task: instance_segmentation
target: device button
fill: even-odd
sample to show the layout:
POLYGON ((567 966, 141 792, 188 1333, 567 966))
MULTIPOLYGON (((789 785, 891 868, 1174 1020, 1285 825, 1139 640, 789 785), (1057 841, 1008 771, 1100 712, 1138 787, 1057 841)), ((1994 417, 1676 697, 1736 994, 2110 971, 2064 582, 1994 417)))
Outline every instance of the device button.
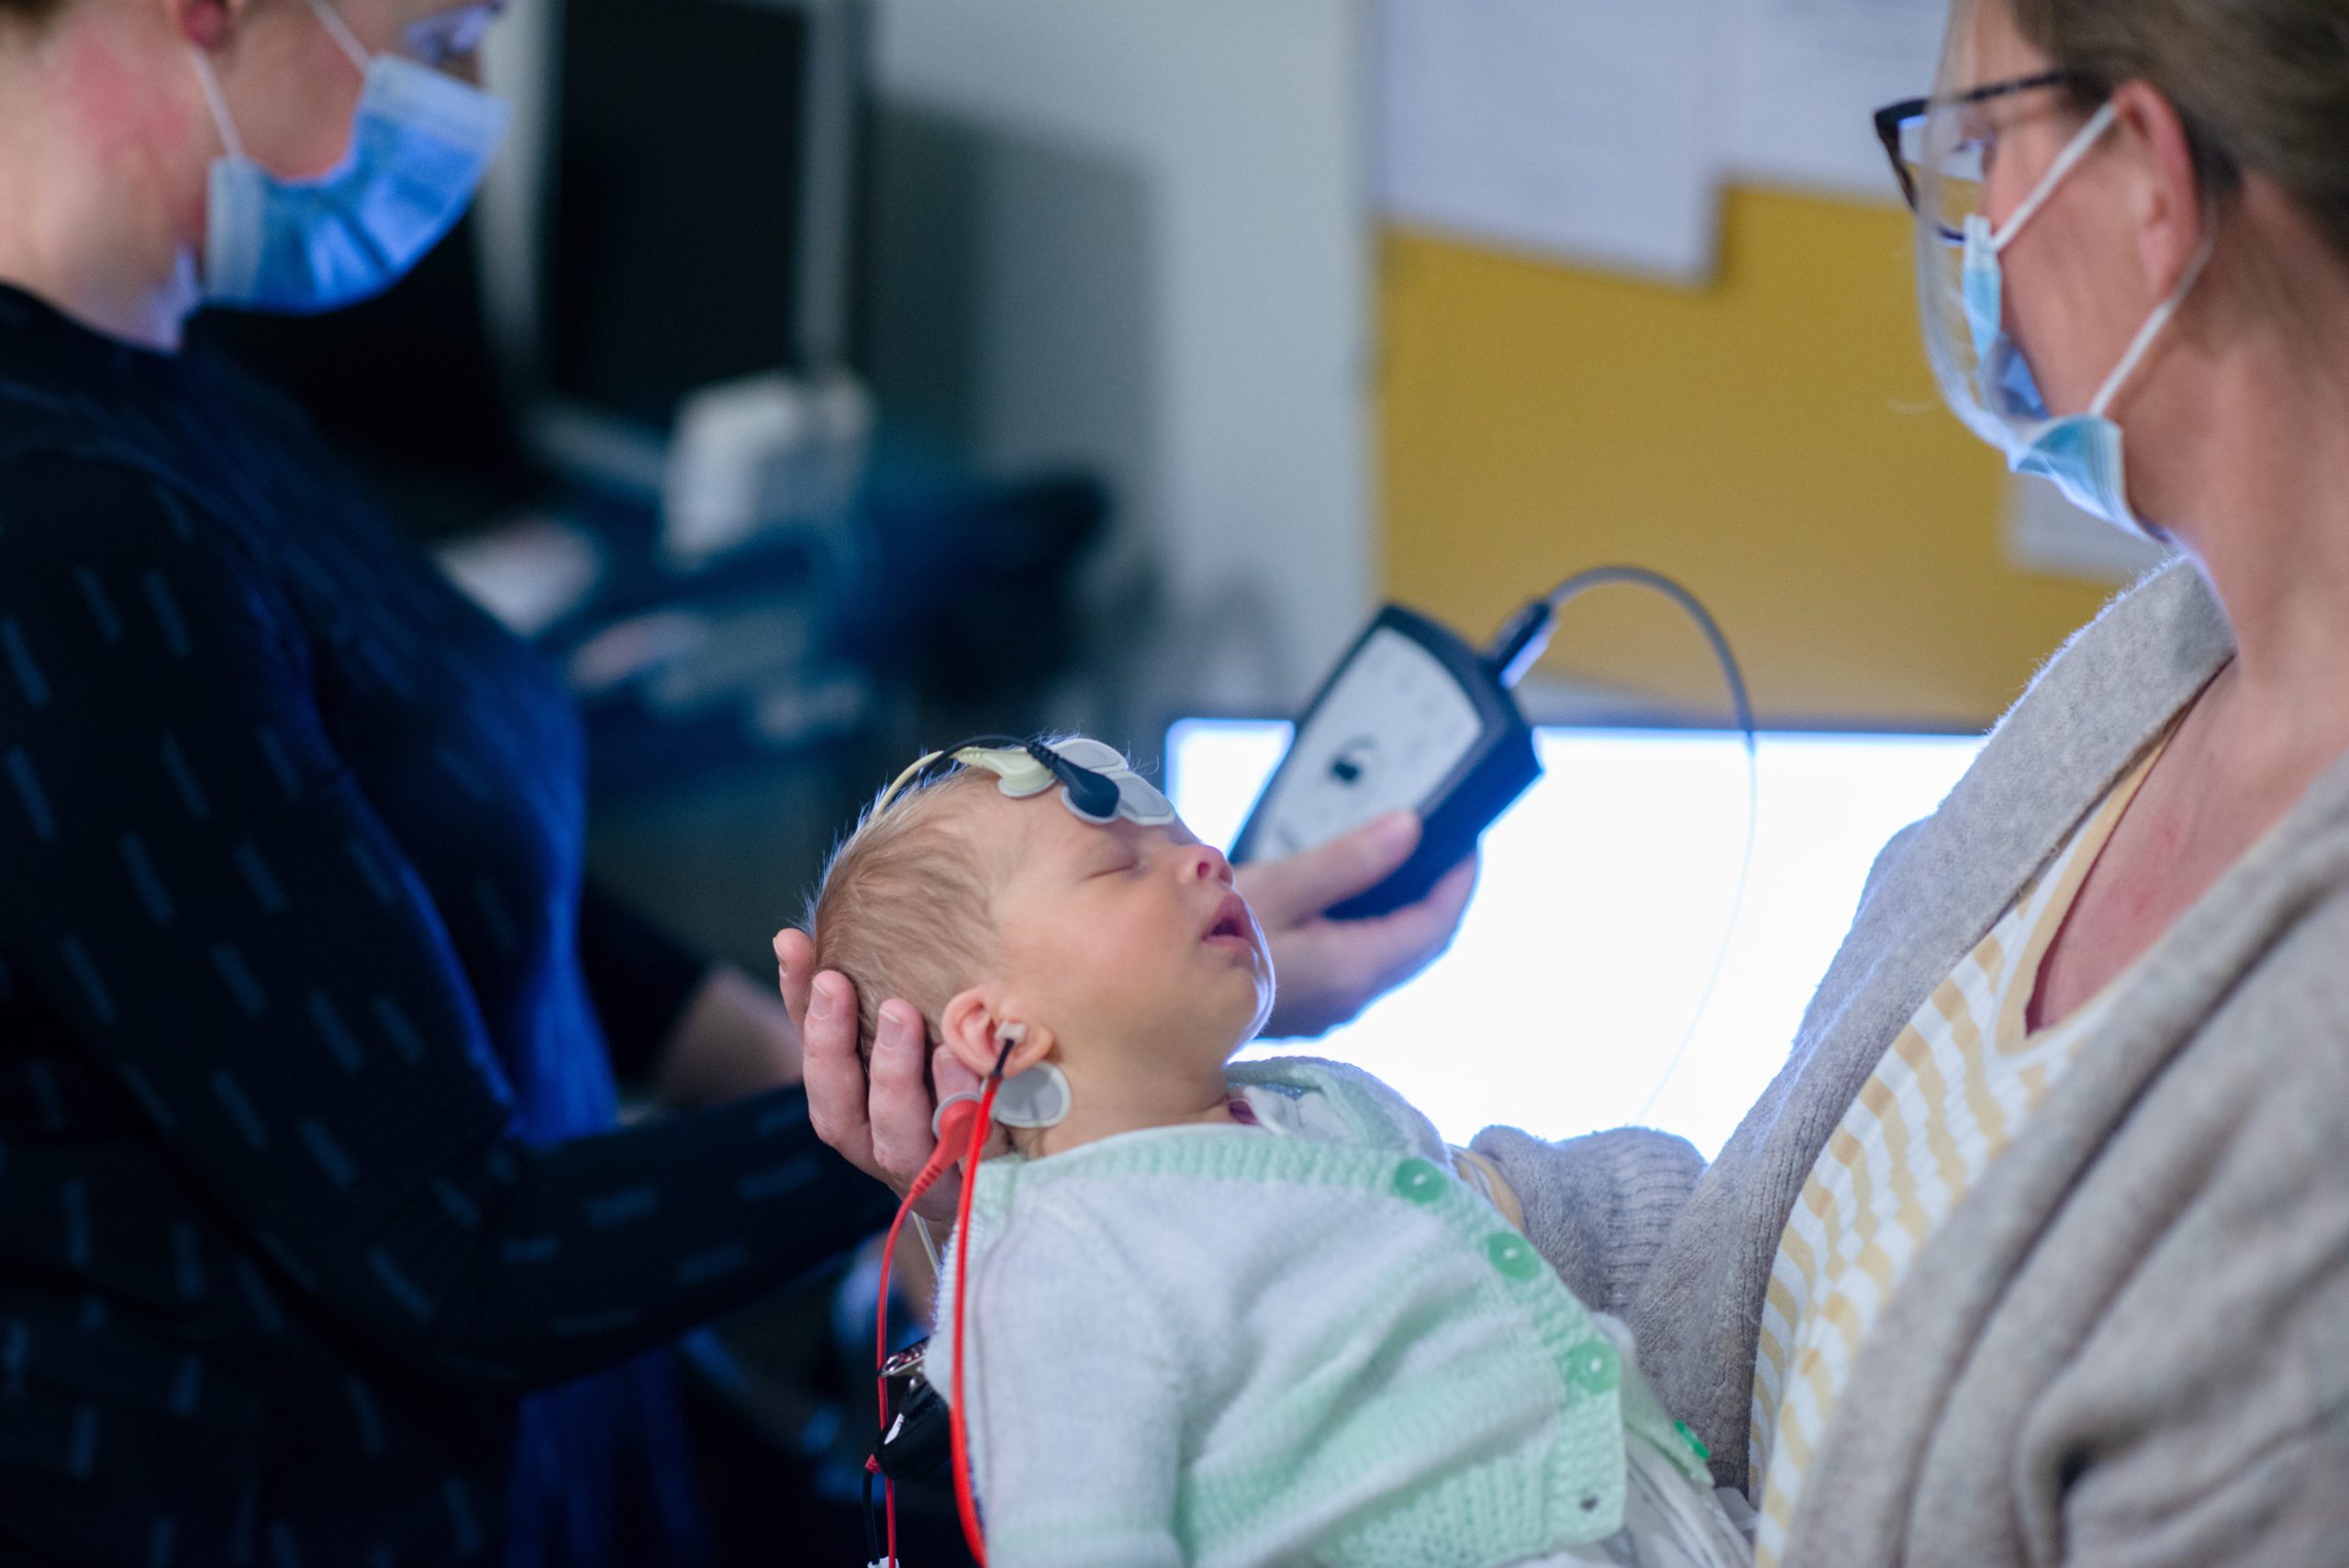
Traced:
POLYGON ((1444 1195, 1445 1177, 1434 1165, 1424 1160, 1410 1159, 1399 1163, 1392 1181, 1393 1190, 1399 1195, 1415 1203, 1429 1204, 1436 1202, 1444 1195))
POLYGON ((1566 1371, 1569 1381, 1577 1388, 1586 1393, 1597 1395, 1612 1391, 1620 1385, 1621 1373, 1620 1358, 1613 1346, 1603 1340, 1592 1340, 1575 1347, 1569 1353, 1566 1371))
POLYGON ((1489 1238, 1486 1246, 1487 1258, 1497 1271, 1508 1278, 1522 1281, 1535 1278, 1543 1265, 1539 1256, 1526 1240, 1514 1231, 1497 1232, 1489 1238))

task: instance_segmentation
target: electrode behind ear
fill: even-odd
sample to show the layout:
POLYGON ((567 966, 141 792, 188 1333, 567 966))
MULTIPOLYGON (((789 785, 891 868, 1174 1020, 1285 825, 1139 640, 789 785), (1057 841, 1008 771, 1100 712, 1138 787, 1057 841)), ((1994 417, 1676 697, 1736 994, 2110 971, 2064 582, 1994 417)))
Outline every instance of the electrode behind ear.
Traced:
POLYGON ((1050 1128, 1065 1118, 1073 1104, 1072 1089, 1063 1073, 1050 1062, 1041 1062, 1002 1081, 992 1111, 993 1120, 1001 1125, 1024 1129, 1050 1128))

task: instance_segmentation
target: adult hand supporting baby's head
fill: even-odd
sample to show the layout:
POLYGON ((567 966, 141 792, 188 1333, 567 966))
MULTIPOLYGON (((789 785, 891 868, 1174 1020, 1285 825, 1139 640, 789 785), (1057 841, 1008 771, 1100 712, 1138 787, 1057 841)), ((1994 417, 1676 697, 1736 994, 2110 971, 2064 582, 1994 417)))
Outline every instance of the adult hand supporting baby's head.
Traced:
POLYGON ((1263 1032, 1269 1037, 1315 1036, 1350 1020, 1373 1000, 1419 973, 1451 943, 1474 889, 1477 864, 1474 855, 1444 876, 1422 901, 1384 916, 1346 921, 1328 920, 1326 910, 1375 885, 1408 860, 1419 843, 1419 823, 1413 814, 1397 811, 1314 849, 1281 860, 1243 865, 1236 870, 1237 884, 1264 929, 1274 960, 1277 988, 1273 1013, 1263 1032))
MULTIPOLYGON (((889 1000, 881 1009, 869 1073, 857 1049, 858 1005, 852 983, 836 972, 817 973, 814 945, 803 932, 787 929, 774 939, 785 1006, 799 1029, 810 1122, 820 1139, 852 1163, 901 1194, 910 1186, 936 1147, 931 1124, 938 1095, 977 1090, 980 1081, 941 1048, 927 1062, 927 1035, 915 1010, 904 1001, 889 1000)), ((939 1181, 917 1208, 932 1220, 952 1222, 960 1178, 939 1181)))

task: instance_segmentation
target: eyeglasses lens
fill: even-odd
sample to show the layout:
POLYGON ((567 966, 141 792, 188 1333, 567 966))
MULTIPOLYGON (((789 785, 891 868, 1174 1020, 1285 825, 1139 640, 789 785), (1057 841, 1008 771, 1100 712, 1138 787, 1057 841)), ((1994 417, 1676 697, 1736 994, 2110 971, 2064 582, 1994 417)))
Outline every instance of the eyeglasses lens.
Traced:
POLYGON ((1981 209, 1984 176, 1984 139, 1966 135, 1966 128, 1954 114, 1915 117, 1900 125, 1899 155, 1908 183, 1922 211, 1932 218, 1946 239, 1962 238, 1965 218, 1981 209))

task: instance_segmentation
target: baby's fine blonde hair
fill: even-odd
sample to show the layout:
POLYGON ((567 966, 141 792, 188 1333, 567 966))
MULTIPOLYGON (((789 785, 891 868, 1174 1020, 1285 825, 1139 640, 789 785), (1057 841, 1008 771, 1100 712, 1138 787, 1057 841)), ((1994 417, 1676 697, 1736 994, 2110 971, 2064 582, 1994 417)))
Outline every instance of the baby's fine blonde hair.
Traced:
POLYGON ((958 820, 974 791, 997 787, 994 775, 961 768, 931 783, 902 792, 884 806, 877 798, 829 859, 805 920, 819 970, 838 971, 857 989, 859 1055, 871 1056, 881 1003, 899 997, 918 1010, 930 1044, 941 1044, 940 1017, 953 996, 983 978, 995 955, 990 907, 995 883, 990 858, 967 827, 958 820))

